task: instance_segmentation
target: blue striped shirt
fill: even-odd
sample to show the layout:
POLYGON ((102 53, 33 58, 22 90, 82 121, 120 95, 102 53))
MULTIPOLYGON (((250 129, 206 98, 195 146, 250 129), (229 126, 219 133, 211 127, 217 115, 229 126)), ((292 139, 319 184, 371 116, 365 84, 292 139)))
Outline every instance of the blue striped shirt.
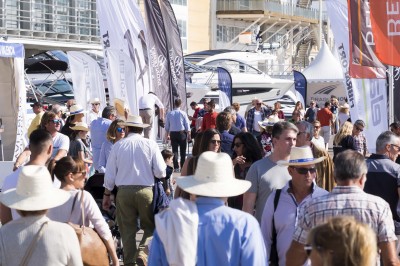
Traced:
POLYGON ((166 117, 165 128, 166 132, 180 131, 184 130, 185 131, 190 131, 190 126, 188 117, 186 113, 180 110, 180 108, 177 108, 172 111, 169 112, 166 117))

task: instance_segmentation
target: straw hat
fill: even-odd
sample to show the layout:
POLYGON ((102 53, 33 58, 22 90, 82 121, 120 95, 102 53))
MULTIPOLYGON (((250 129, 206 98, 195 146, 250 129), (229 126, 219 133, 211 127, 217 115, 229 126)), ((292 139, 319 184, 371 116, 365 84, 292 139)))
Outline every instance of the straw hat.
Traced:
POLYGON ((281 121, 280 120, 279 117, 275 115, 273 115, 269 116, 270 117, 264 119, 264 121, 259 121, 258 123, 260 127, 261 128, 265 130, 267 126, 272 126, 276 123, 281 121))
POLYGON ((95 97, 96 98, 92 98, 90 102, 91 104, 100 103, 101 103, 99 98, 95 97))
POLYGON ((350 108, 349 104, 345 103, 341 106, 340 105, 340 109, 350 109, 350 108))
POLYGON ((118 116, 121 117, 125 117, 125 101, 123 100, 118 98, 114 98, 113 102, 118 116))
POLYGON ((70 128, 70 129, 75 130, 85 131, 89 131, 89 129, 88 125, 84 122, 79 122, 75 123, 75 126, 71 127, 70 128))
POLYGON ((210 151, 208 151, 201 154, 198 161, 195 174, 190 176, 182 176, 177 179, 177 185, 184 190, 189 193, 201 196, 216 197, 227 197, 236 196, 244 193, 250 188, 251 184, 249 181, 236 179, 233 170, 232 161, 228 154, 224 153, 217 153, 210 151))
POLYGON ((133 115, 129 115, 127 120, 123 122, 118 123, 119 126, 128 126, 135 127, 146 128, 150 126, 149 124, 144 124, 141 117, 139 116, 133 115))
POLYGON ((20 171, 16 188, 5 191, 0 195, 0 200, 5 206, 14 209, 29 211, 46 210, 63 204, 70 198, 70 194, 66 191, 59 189, 53 187, 50 174, 45 166, 29 165, 23 167, 20 171))
POLYGON ((315 164, 323 161, 327 157, 323 156, 318 158, 314 158, 311 148, 311 147, 307 146, 303 146, 301 147, 293 147, 291 148, 290 159, 289 161, 281 160, 277 162, 278 165, 287 166, 306 165, 315 164))
POLYGON ((83 114, 87 112, 81 105, 77 104, 70 106, 70 110, 69 115, 72 115, 83 114))

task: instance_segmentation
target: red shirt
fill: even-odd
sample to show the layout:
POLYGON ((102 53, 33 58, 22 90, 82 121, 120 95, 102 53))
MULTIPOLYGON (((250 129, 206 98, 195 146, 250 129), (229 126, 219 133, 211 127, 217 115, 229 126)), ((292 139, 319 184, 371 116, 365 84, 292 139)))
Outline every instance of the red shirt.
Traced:
POLYGON ((208 129, 215 129, 216 127, 216 118, 218 114, 218 113, 214 111, 215 112, 210 113, 208 112, 204 115, 202 123, 201 131, 204 131, 208 129))
POLYGON ((323 108, 317 112, 317 120, 319 120, 322 127, 323 126, 330 126, 331 120, 333 119, 333 115, 329 108, 323 108))
POLYGON ((195 127, 196 123, 196 119, 198 118, 198 114, 201 108, 199 107, 194 110, 193 119, 191 122, 191 127, 195 127))

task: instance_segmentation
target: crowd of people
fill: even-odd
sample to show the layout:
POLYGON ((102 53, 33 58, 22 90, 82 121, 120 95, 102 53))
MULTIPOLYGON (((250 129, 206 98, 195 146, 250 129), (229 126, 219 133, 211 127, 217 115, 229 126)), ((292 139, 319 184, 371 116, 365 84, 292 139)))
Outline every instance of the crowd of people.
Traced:
POLYGON ((80 265, 84 263, 77 234, 67 222, 94 228, 105 246, 112 266, 120 263, 112 233, 102 214, 115 205, 115 215, 122 241, 124 265, 305 265, 388 265, 400 265, 399 256, 400 218, 399 207, 400 167, 398 155, 400 151, 400 122, 391 123, 390 130, 381 133, 376 141, 375 153, 368 153, 366 138, 363 132, 366 127, 365 121, 350 117, 348 104, 340 105, 334 95, 320 110, 312 100, 306 110, 300 102, 296 103, 292 118, 285 117, 280 102, 275 102, 273 109, 264 104, 261 99, 254 99, 243 117, 239 114, 240 104, 235 103, 218 113, 214 100, 204 99, 202 108, 195 102, 189 103, 194 115, 190 116, 181 108, 183 100, 175 98, 173 110, 166 110, 155 94, 151 93, 140 98, 139 115, 131 115, 128 110, 119 111, 113 106, 107 106, 96 98, 91 100, 92 110, 87 110, 70 99, 66 104, 67 111, 55 105, 45 110, 42 102, 35 102, 32 107, 36 115, 28 129, 29 144, 16 160, 13 173, 6 177, 0 196, 0 265, 80 265), (171 142, 171 149, 161 150, 152 138, 156 116, 165 133, 164 139, 171 142), (103 186, 99 199, 82 189, 96 178, 103 186), (138 230, 143 230, 143 235, 137 247, 136 239, 138 230), (193 144, 191 155, 187 154, 188 142, 193 144))

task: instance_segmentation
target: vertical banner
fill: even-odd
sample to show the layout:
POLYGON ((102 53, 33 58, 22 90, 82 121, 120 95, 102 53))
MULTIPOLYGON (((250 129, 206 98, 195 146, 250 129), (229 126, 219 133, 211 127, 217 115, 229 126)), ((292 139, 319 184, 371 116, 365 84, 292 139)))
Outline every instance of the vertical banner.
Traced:
MULTIPOLYGON (((78 51, 69 51, 67 53, 72 77, 74 92, 74 97, 77 103, 87 109, 85 110, 90 110, 91 108, 90 100, 94 98, 99 98, 101 103, 102 103, 102 107, 105 107, 106 101, 105 91, 102 73, 98 64, 93 58, 86 54, 82 52, 78 51)), ((86 122, 90 125, 90 117, 86 116, 87 120, 86 122)))
POLYGON ((400 13, 399 0, 370 0, 370 7, 371 11, 370 15, 375 45, 375 52, 380 61, 385 64, 393 66, 400 66, 400 27, 398 26, 400 22, 400 13))
POLYGON ((150 58, 152 89, 158 97, 163 103, 166 111, 171 111, 173 108, 173 99, 171 90, 173 87, 171 81, 171 76, 168 57, 167 39, 160 7, 157 0, 145 0, 146 21, 148 30, 148 47, 150 58))
POLYGON ((227 107, 232 105, 232 81, 230 73, 225 69, 221 67, 217 67, 218 80, 219 96, 219 105, 220 111, 222 111, 227 107))
POLYGON ((294 76, 294 80, 295 90, 302 96, 304 100, 307 99, 307 80, 305 76, 300 72, 294 70, 293 72, 294 76))
MULTIPOLYGON (((17 119, 17 129, 15 137, 15 141, 14 152, 12 160, 15 161, 25 148, 28 142, 27 135, 26 136, 27 131, 26 122, 27 120, 26 115, 27 105, 26 90, 26 86, 24 76, 24 49, 23 45, 19 45, 22 47, 22 57, 17 57, 13 59, 14 63, 13 65, 14 69, 13 78, 14 76, 14 84, 16 91, 16 103, 18 103, 17 119)), ((11 122, 15 125, 15 119, 11 122)), ((13 108, 17 107, 15 104, 13 108)), ((14 111, 11 108, 10 111, 14 111)))
POLYGON ((165 28, 168 29, 167 42, 168 54, 170 70, 171 80, 171 92, 174 98, 175 97, 183 99, 181 109, 187 111, 186 83, 185 76, 183 56, 182 47, 180 36, 179 29, 176 18, 170 3, 168 0, 161 0, 160 5, 165 28))
POLYGON ((112 103, 115 95, 124 95, 121 99, 125 101, 128 105, 132 114, 138 115, 138 99, 149 92, 150 85, 149 60, 146 41, 147 34, 142 16, 138 7, 136 1, 124 0, 115 1, 101 0, 97 0, 97 10, 100 27, 100 34, 105 55, 105 61, 107 70, 108 84, 110 95, 110 101, 112 103))
POLYGON ((347 0, 330 0, 326 2, 326 7, 328 11, 328 15, 331 22, 331 27, 335 40, 335 44, 338 54, 339 60, 343 69, 345 80, 344 79, 352 120, 361 119, 366 122, 366 126, 364 133, 367 139, 368 149, 371 153, 375 151, 375 142, 380 132, 387 130, 388 126, 387 107, 386 79, 369 79, 365 78, 359 79, 353 79, 350 75, 350 65, 352 60, 350 56, 350 48, 349 31, 347 0))

